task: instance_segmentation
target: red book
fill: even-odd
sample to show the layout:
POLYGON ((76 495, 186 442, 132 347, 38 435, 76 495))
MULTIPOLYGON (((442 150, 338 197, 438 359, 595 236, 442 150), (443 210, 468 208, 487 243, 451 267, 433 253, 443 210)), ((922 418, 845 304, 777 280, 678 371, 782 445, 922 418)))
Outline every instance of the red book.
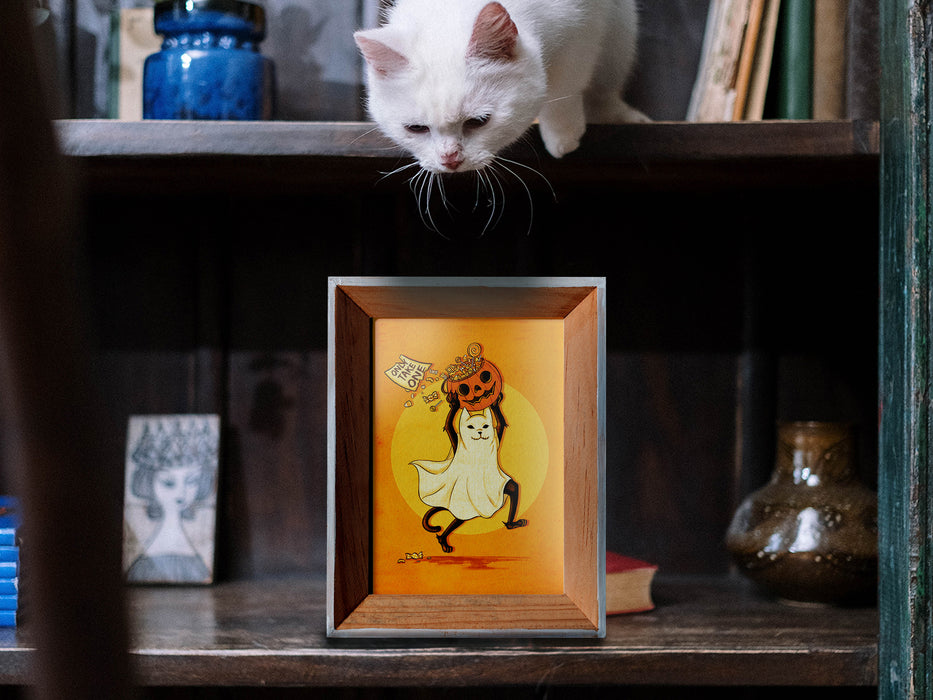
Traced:
POLYGON ((607 615, 648 611, 654 609, 651 587, 653 579, 658 567, 647 562, 608 551, 606 573, 606 601, 607 615))

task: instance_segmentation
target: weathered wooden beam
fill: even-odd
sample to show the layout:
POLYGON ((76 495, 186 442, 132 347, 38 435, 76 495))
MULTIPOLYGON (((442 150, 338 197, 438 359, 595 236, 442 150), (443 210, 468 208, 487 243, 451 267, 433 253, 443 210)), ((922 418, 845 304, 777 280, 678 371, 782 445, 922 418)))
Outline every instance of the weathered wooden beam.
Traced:
POLYGON ((882 91, 882 153, 880 361, 881 424, 879 458, 880 572, 880 635, 879 688, 881 698, 930 697, 933 690, 931 679, 931 576, 930 481, 933 456, 931 449, 930 383, 933 376, 930 351, 931 339, 930 213, 931 201, 929 124, 930 116, 930 45, 933 16, 929 3, 906 0, 882 0, 881 9, 883 86, 882 91))
POLYGON ((129 676, 119 559, 121 491, 101 458, 102 437, 97 423, 99 386, 94 379, 79 264, 77 201, 49 116, 48 73, 40 72, 25 1, 0 2, 0 23, 6 36, 0 44, 0 359, 0 399, 8 416, 4 438, 17 492, 23 503, 24 560, 23 587, 30 593, 29 623, 37 648, 30 681, 40 698, 77 698, 126 697, 129 676))

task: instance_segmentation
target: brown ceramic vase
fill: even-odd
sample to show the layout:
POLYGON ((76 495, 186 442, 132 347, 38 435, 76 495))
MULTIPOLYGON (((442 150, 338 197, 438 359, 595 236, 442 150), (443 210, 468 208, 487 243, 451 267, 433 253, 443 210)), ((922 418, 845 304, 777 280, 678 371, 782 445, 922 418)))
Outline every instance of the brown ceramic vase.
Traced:
POLYGON ((855 475, 853 432, 848 425, 834 423, 794 422, 778 425, 776 464, 769 483, 748 496, 737 510, 727 531, 726 544, 741 572, 773 595, 790 602, 854 605, 870 604, 875 599, 877 580, 877 496, 860 482, 855 475))

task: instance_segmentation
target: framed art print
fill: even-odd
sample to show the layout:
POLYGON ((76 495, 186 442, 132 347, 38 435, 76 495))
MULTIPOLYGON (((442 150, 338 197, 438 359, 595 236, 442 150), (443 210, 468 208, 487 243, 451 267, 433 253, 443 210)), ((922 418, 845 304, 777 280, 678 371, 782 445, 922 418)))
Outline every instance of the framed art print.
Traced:
POLYGON ((602 636, 605 630, 604 509, 605 284, 603 279, 532 279, 332 278, 329 283, 328 635, 473 635, 602 636))
POLYGON ((207 584, 213 582, 220 428, 217 414, 161 415, 129 416, 125 468, 123 561, 126 582, 144 584, 207 584))

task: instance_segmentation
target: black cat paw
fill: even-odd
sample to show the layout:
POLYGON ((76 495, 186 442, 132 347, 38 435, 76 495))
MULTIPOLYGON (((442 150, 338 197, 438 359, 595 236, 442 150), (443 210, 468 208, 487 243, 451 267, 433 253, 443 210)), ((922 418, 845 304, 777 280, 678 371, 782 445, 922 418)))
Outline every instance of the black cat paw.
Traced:
POLYGON ((514 529, 526 526, 528 522, 526 518, 513 521, 509 522, 503 522, 503 523, 507 529, 514 529))

